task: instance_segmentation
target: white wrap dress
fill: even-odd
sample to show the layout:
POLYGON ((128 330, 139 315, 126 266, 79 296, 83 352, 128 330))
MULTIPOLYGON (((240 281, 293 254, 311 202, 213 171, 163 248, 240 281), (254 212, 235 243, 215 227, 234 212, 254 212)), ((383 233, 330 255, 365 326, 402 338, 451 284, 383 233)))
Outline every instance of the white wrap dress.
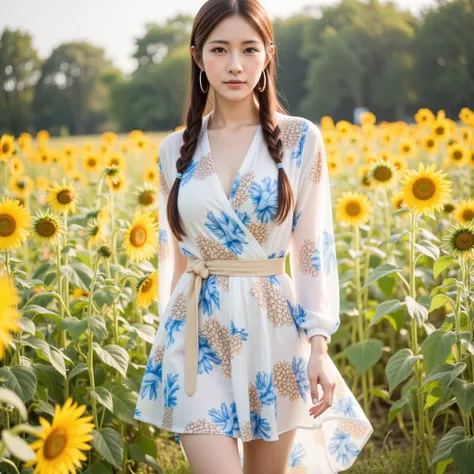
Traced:
POLYGON ((199 298, 198 321, 198 373, 195 393, 189 397, 184 390, 184 374, 186 301, 191 274, 184 272, 171 295, 170 290, 173 268, 172 236, 166 217, 167 198, 176 176, 176 162, 182 142, 183 129, 172 133, 161 143, 159 150, 159 325, 143 378, 134 418, 176 433, 218 434, 237 438, 240 455, 243 464, 243 442, 258 439, 275 442, 282 433, 298 427, 288 462, 287 473, 310 474, 335 473, 349 468, 373 432, 370 422, 329 356, 329 364, 337 383, 332 406, 316 419, 307 412, 312 405, 306 365, 311 351, 309 338, 317 333, 326 336, 329 342, 339 326, 339 285, 332 215, 331 198, 324 144, 318 127, 304 118, 277 113, 284 150, 283 165, 292 185, 296 205, 283 224, 276 225, 278 170, 268 151, 260 124, 236 177, 229 198, 225 193, 215 169, 207 132, 209 114, 205 116, 193 160, 180 181, 178 205, 187 236, 179 245, 183 255, 205 260, 226 259, 262 259, 286 257, 291 273, 271 276, 209 276, 203 283, 199 298))

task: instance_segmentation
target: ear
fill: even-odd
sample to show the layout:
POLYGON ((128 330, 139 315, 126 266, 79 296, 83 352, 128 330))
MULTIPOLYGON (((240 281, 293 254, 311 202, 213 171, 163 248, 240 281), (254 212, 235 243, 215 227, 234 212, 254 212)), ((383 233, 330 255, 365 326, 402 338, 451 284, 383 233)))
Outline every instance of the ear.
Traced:
POLYGON ((274 59, 275 53, 275 48, 272 42, 271 45, 269 47, 268 53, 270 57, 267 61, 265 65, 265 69, 267 67, 270 61, 274 59))
POLYGON ((196 50, 195 46, 191 46, 190 51, 193 58, 195 62, 201 70, 205 70, 204 69, 201 63, 197 60, 196 55, 196 50))

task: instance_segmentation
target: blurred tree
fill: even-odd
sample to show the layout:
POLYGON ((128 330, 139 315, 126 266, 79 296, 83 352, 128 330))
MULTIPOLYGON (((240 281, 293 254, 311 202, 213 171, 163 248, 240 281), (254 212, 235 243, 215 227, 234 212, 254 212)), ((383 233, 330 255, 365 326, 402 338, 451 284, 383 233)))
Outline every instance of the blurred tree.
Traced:
POLYGON ((455 0, 450 2, 440 1, 436 8, 431 9, 426 12, 415 39, 414 48, 416 59, 415 71, 421 102, 436 110, 443 109, 452 117, 456 117, 460 109, 465 106, 474 108, 474 0, 455 0))
POLYGON ((101 124, 109 120, 108 87, 102 77, 111 73, 119 74, 118 70, 114 69, 111 61, 105 58, 103 49, 84 42, 74 42, 63 44, 56 48, 44 63, 41 70, 41 76, 37 84, 33 105, 35 113, 36 124, 38 128, 46 128, 54 133, 62 126, 66 126, 72 134, 96 133, 101 130, 101 124))
POLYGON ((32 131, 34 120, 31 106, 34 88, 39 75, 40 60, 37 53, 32 44, 32 38, 30 34, 5 28, 0 38, 0 133, 8 132, 18 136, 22 131, 32 131))

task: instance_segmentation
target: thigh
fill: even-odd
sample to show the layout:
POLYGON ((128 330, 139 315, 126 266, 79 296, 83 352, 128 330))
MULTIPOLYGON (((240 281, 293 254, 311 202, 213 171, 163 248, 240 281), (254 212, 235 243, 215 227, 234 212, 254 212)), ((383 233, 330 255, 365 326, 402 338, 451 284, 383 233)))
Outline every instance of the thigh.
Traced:
POLYGON ((265 441, 261 439, 243 443, 244 447, 244 474, 285 474, 288 460, 296 432, 296 428, 280 435, 278 441, 265 441))
POLYGON ((221 474, 225 472, 227 474, 241 474, 242 472, 239 454, 238 450, 237 439, 224 435, 196 434, 180 434, 180 438, 187 460, 190 465, 192 474, 221 474))

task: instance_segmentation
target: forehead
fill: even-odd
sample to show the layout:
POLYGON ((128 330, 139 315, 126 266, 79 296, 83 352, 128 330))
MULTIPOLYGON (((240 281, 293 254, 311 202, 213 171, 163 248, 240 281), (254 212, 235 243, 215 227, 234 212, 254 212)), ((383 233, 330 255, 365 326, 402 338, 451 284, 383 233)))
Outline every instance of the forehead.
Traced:
POLYGON ((239 15, 233 15, 226 18, 219 22, 211 32, 206 40, 206 43, 218 39, 237 44, 239 44, 243 41, 252 40, 263 42, 263 40, 256 29, 244 18, 239 15))

